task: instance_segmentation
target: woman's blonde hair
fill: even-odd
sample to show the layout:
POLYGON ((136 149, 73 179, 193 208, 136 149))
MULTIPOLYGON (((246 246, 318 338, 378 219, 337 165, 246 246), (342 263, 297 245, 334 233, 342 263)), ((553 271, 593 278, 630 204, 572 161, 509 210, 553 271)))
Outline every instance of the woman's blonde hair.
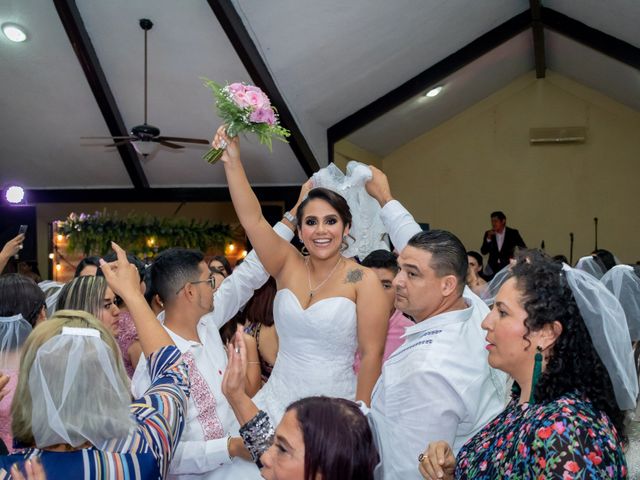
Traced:
POLYGON ((26 446, 35 446, 32 427, 32 400, 29 387, 29 375, 39 348, 49 340, 54 337, 61 334, 63 327, 90 328, 98 330, 101 338, 109 348, 113 364, 117 373, 124 385, 129 385, 129 379, 124 368, 120 352, 114 337, 96 317, 87 312, 79 310, 59 310, 47 321, 42 323, 35 327, 27 339, 24 345, 20 364, 19 377, 11 409, 13 435, 15 440, 26 446))

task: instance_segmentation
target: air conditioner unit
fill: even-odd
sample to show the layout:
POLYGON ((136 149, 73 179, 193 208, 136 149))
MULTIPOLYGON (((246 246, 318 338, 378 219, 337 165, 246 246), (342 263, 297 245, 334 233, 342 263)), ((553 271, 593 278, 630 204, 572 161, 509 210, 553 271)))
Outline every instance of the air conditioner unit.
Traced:
POLYGON ((569 143, 584 143, 586 139, 586 127, 552 127, 548 128, 531 128, 529 137, 531 144, 569 143))

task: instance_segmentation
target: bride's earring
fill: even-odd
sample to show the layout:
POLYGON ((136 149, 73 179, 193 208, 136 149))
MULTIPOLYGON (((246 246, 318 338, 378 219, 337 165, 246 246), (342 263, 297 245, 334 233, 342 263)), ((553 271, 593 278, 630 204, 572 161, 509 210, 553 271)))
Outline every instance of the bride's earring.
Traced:
POLYGON ((344 236, 342 241, 341 243, 340 252, 342 253, 348 249, 349 247, 348 243, 346 241, 346 236, 344 236))

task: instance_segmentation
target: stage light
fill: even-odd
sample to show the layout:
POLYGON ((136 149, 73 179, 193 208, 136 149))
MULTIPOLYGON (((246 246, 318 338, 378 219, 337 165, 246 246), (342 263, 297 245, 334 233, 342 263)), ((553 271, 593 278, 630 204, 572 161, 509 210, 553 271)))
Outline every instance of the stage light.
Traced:
POLYGON ((7 201, 12 204, 18 204, 24 201, 25 194, 24 189, 19 186, 10 186, 5 192, 5 196, 7 201))

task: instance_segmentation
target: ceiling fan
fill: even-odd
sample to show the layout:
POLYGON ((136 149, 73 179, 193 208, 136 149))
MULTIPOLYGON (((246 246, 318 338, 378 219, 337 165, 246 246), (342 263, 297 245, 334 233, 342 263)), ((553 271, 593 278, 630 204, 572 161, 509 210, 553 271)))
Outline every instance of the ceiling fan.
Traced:
POLYGON ((111 139, 115 142, 104 146, 109 147, 115 147, 131 143, 139 154, 146 158, 150 154, 156 149, 156 143, 174 149, 180 149, 185 147, 173 142, 202 144, 209 145, 209 140, 192 138, 160 136, 160 129, 147 123, 147 33, 153 27, 153 23, 148 19, 140 19, 139 23, 144 32, 144 123, 133 127, 128 136, 101 137, 80 137, 83 139, 111 139))

